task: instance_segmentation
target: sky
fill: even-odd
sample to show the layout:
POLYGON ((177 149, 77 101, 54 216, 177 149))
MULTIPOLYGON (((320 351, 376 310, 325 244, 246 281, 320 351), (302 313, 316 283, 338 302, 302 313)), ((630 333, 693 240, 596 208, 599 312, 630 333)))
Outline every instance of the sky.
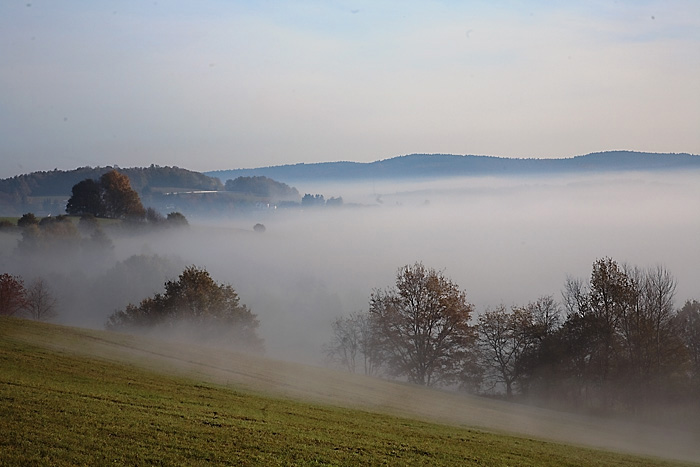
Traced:
POLYGON ((55 168, 67 170, 83 166, 176 166, 201 171, 342 160, 368 162, 411 153, 478 154, 509 157, 568 157, 605 150, 700 153, 700 3, 694 0, 546 1, 297 1, 141 1, 5 0, 0 5, 0 178, 55 168))

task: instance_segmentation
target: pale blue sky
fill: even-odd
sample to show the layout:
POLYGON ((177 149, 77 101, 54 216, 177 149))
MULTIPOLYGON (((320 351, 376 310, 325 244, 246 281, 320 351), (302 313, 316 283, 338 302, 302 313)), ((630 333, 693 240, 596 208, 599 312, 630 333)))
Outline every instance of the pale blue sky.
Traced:
POLYGON ((175 165, 199 171, 334 160, 370 161, 416 152, 531 157, 566 157, 602 150, 623 149, 700 154, 700 2, 693 0, 551 2, 547 1, 413 1, 397 2, 341 1, 93 1, 4 0, 0 5, 0 178, 37 170, 70 169, 85 165, 175 165))

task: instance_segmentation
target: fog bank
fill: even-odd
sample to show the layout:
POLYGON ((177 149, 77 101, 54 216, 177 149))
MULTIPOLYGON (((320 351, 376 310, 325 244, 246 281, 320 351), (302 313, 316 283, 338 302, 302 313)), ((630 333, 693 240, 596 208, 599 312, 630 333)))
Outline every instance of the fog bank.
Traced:
POLYGON ((261 321, 260 329, 270 356, 319 363, 322 359, 321 346, 329 337, 331 320, 336 316, 366 308, 371 289, 392 286, 398 266, 418 261, 441 270, 464 289, 479 313, 489 306, 523 304, 549 293, 558 299, 567 274, 587 280, 593 260, 605 256, 644 267, 663 263, 678 279, 677 306, 687 299, 700 296, 700 253, 696 242, 700 235, 700 217, 696 214, 700 198, 699 173, 627 174, 599 176, 538 178, 467 178, 450 180, 392 183, 375 181, 351 185, 308 184, 298 191, 344 197, 344 207, 297 210, 260 211, 251 217, 233 221, 199 220, 186 233, 125 242, 117 252, 122 256, 144 249, 161 255, 177 253, 184 261, 206 267, 218 281, 230 282, 261 321), (256 221, 268 227, 264 235, 251 232, 256 221))
POLYGON ((318 364, 323 362, 322 344, 329 340, 333 318, 366 308, 372 289, 392 286, 398 267, 418 261, 442 271, 465 291, 479 314, 490 306, 525 304, 547 294, 558 300, 567 275, 588 279, 593 261, 607 255, 619 262, 644 267, 662 264, 677 278, 676 307, 689 298, 700 299, 700 248, 696 247, 700 232, 700 172, 673 172, 600 175, 514 178, 481 177, 431 181, 390 182, 378 180, 352 184, 298 184, 299 192, 344 198, 344 206, 262 210, 229 219, 190 217, 190 227, 130 235, 108 231, 115 247, 98 258, 80 257, 53 261, 47 256, 28 261, 12 253, 19 235, 1 234, 0 264, 5 271, 27 277, 46 277, 61 302, 59 321, 67 324, 101 328, 113 311, 162 291, 163 281, 176 278, 186 264, 206 268, 217 283, 230 283, 261 321, 259 331, 270 357, 318 364), (267 227, 263 234, 252 231, 258 221, 267 227))

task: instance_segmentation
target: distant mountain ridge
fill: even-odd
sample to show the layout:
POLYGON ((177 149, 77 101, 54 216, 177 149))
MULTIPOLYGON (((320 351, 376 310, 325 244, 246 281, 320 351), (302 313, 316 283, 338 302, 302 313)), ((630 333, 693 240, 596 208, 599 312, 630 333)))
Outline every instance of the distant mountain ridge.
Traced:
POLYGON ((669 153, 653 153, 626 151, 609 151, 559 159, 525 159, 472 155, 430 154, 412 154, 366 163, 345 161, 304 164, 304 163, 248 169, 236 169, 205 172, 206 175, 219 178, 222 182, 242 176, 264 176, 287 183, 318 179, 331 180, 360 180, 365 179, 436 178, 459 176, 503 175, 507 176, 591 172, 676 170, 689 169, 700 169, 700 155, 669 153))

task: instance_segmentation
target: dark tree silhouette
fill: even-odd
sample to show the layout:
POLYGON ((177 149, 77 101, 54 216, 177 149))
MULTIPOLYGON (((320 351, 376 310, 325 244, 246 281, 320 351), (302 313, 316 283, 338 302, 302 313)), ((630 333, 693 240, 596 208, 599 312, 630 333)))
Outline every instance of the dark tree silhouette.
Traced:
POLYGON ((189 224, 186 218, 182 213, 178 212, 172 212, 167 215, 166 221, 169 226, 178 227, 185 227, 189 225, 189 224))
POLYGON ((31 225, 38 225, 39 223, 39 219, 32 213, 27 213, 18 219, 17 224, 18 227, 23 228, 27 227, 31 225))
POLYGON ((106 214, 106 207, 103 198, 103 189, 99 182, 92 179, 85 179, 72 187, 72 195, 68 201, 66 207, 66 213, 73 215, 91 214, 96 217, 104 217, 106 214))
POLYGON ((158 225, 164 224, 166 220, 165 216, 164 216, 154 208, 148 207, 145 212, 145 216, 146 220, 149 224, 158 225))
POLYGON ((316 207, 325 206, 326 202, 324 196, 319 194, 312 195, 308 193, 303 196, 301 201, 301 205, 305 207, 316 207))
POLYGON ((684 305, 677 313, 676 320, 678 325, 679 333, 686 347, 689 362, 691 379, 693 380, 697 397, 700 396, 700 302, 693 300, 688 300, 684 305))

